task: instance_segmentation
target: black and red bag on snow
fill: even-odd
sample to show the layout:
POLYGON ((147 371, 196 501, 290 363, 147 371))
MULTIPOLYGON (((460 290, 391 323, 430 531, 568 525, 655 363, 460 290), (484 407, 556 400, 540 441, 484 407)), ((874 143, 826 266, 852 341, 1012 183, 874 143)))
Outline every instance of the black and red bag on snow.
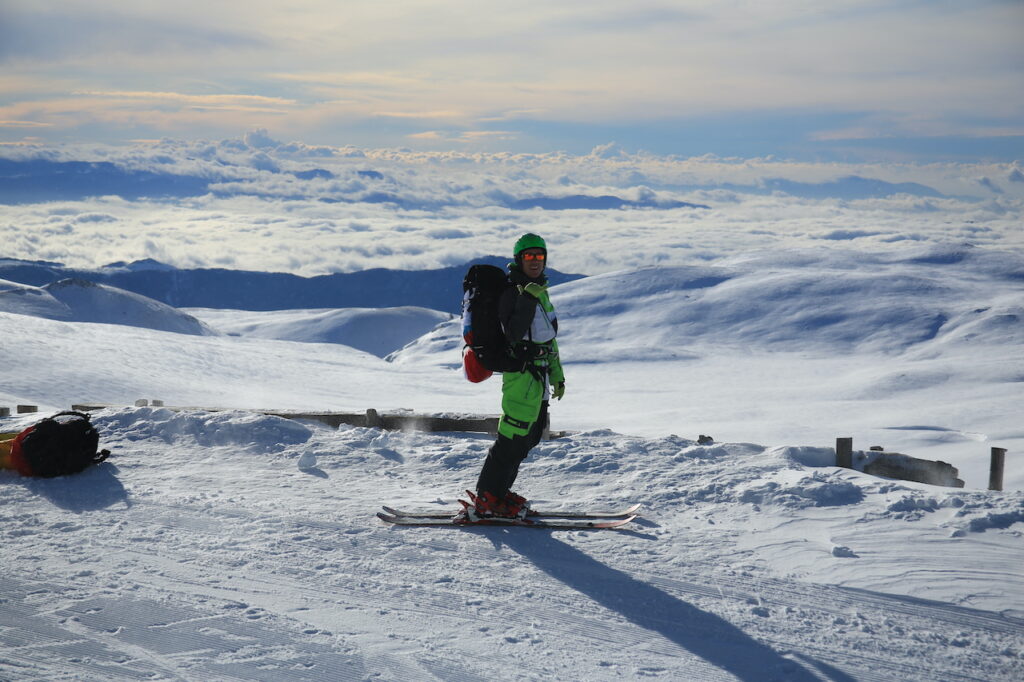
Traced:
POLYGON ((99 450, 99 435, 87 414, 75 411, 65 411, 49 417, 19 433, 12 444, 11 453, 11 462, 16 470, 24 476, 42 477, 46 478, 78 473, 90 466, 105 461, 110 454, 108 450, 99 450))

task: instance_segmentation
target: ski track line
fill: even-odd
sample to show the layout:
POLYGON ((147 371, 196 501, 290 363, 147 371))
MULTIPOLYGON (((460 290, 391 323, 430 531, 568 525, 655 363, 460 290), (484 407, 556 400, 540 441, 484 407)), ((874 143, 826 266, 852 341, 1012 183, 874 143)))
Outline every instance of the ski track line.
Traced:
MULTIPOLYGON (((167 580, 175 581, 182 592, 251 603, 263 600, 267 609, 272 610, 282 590, 310 604, 337 603, 338 593, 309 587, 309 582, 319 586, 323 581, 322 576, 307 566, 329 564, 331 559, 319 553, 344 550, 347 557, 358 554, 377 558, 383 551, 408 552, 413 560, 420 555, 416 548, 402 543, 392 547, 382 544, 362 550, 360 541, 353 544, 342 542, 340 533, 353 533, 353 526, 334 522, 299 520, 283 517, 272 518, 265 512, 252 513, 242 510, 217 511, 151 502, 139 502, 135 508, 152 510, 142 522, 151 534, 162 529, 173 530, 173 547, 152 548, 143 543, 133 541, 109 548, 108 556, 139 560, 157 573, 157 579, 139 582, 149 586, 155 593, 168 592, 167 580), (247 524, 248 538, 268 544, 272 549, 235 569, 222 586, 194 577, 196 565, 209 564, 215 573, 218 565, 216 552, 211 561, 211 551, 206 542, 190 542, 183 529, 205 540, 204 533, 219 537, 230 524, 224 522, 241 522, 247 524), (249 574, 253 571, 266 575, 266 579, 253 579, 249 574), (263 537, 266 529, 273 530, 277 538, 263 537), (282 572, 281 562, 288 568, 282 572)), ((450 594, 445 598, 409 611, 424 616, 434 616, 445 608, 464 622, 467 618, 465 610, 451 604, 450 594)), ((338 588, 349 593, 347 604, 370 613, 381 607, 375 592, 368 592, 363 599, 353 599, 350 583, 338 588)), ((402 662, 392 661, 378 669, 394 671, 397 678, 422 679, 428 676, 423 669, 412 673, 402 662)), ((376 584, 380 593, 392 584, 361 576, 363 586, 376 584)), ((464 670, 458 674, 468 679, 485 679, 486 675, 464 670)), ((101 547, 109 539, 101 533, 94 543, 101 547)), ((382 661, 388 658, 374 655, 373 660, 382 661)), ((449 664, 445 669, 451 674, 455 669, 449 664)))
MULTIPOLYGON (((770 579, 722 575, 715 575, 712 584, 668 578, 662 574, 654 575, 642 568, 631 572, 634 576, 673 595, 699 599, 726 600, 769 607, 773 612, 782 609, 810 611, 817 615, 849 617, 851 613, 867 612, 876 621, 892 621, 896 619, 905 624, 908 618, 915 620, 906 628, 936 631, 938 623, 946 625, 945 631, 954 641, 965 628, 974 628, 982 633, 1007 635, 1010 643, 1020 640, 1024 630, 1020 621, 1005 618, 999 614, 914 598, 839 587, 770 579)), ((885 643, 876 643, 870 659, 863 655, 846 655, 840 656, 868 677, 875 676, 879 679, 978 679, 969 673, 960 674, 940 667, 926 673, 919 663, 909 664, 888 657, 885 643)), ((777 637, 773 627, 758 629, 758 638, 771 643, 781 652, 792 646, 792 638, 777 637)), ((828 658, 834 655, 834 649, 800 645, 806 650, 828 658)), ((567 618, 562 614, 573 613, 573 609, 555 608, 554 617, 570 624, 576 617, 567 618)), ((1021 668, 1019 661, 1006 661, 1008 667, 1021 668)), ((1013 679, 1013 673, 1007 672, 1006 679, 1013 679)), ((701 581, 708 581, 705 576, 698 576, 701 581)), ((877 622, 868 627, 880 628, 877 622)), ((544 595, 548 602, 552 595, 544 595)))
MULTIPOLYGON (((188 535, 195 536, 207 533, 221 537, 226 526, 225 521, 258 521, 250 535, 257 542, 266 541, 258 535, 261 528, 271 527, 279 534, 289 534, 313 529, 332 533, 331 542, 305 537, 300 541, 277 541, 269 559, 295 560, 295 566, 305 566, 308 556, 284 556, 280 549, 281 544, 306 551, 325 549, 336 551, 339 545, 336 531, 351 528, 342 524, 313 522, 288 524, 280 518, 267 520, 265 514, 255 515, 245 512, 231 512, 210 514, 208 510, 186 510, 181 505, 137 504, 137 508, 154 510, 142 522, 150 532, 168 529, 175 531, 172 559, 165 557, 167 541, 162 548, 138 542, 138 538, 117 540, 122 544, 109 546, 110 536, 98 528, 84 529, 100 535, 87 544, 98 550, 107 549, 103 554, 114 559, 137 558, 150 568, 146 573, 156 573, 156 578, 139 580, 157 594, 168 593, 168 579, 177 582, 182 592, 203 594, 240 601, 252 601, 253 590, 272 596, 280 591, 282 576, 278 566, 270 561, 260 569, 270 577, 266 581, 254 586, 244 577, 231 576, 229 582, 251 587, 248 591, 234 587, 211 587, 210 583, 194 579, 195 565, 207 562, 215 574, 218 568, 217 556, 209 563, 209 550, 204 542, 189 542, 182 530, 189 531, 188 535)), ((413 673, 401 662, 393 661, 379 669, 394 670, 399 677, 410 679, 422 679, 431 677, 422 670, 413 673)), ((310 603, 332 603, 338 595, 326 591, 305 590, 310 603)), ((379 607, 379 602, 370 595, 358 605, 368 612, 379 607)), ((208 639, 204 636, 195 639, 190 646, 199 647, 208 639)), ((300 570, 302 578, 316 578, 315 572, 300 570)), ((465 679, 482 679, 476 673, 465 671, 465 679)), ((238 679, 249 679, 254 672, 250 670, 239 674, 238 679)), ((342 675, 334 679, 361 679, 360 675, 342 675)), ((167 619, 183 624, 187 619, 180 617, 167 619)), ((375 656, 374 660, 384 660, 388 657, 375 656)), ((110 675, 110 670, 103 668, 105 675, 110 675)), ((214 617, 198 614, 197 618, 214 617)), ((224 675, 226 671, 220 670, 216 675, 224 675)))
MULTIPOLYGON (((962 632, 965 626, 973 626, 984 632, 1000 632, 1019 638, 1024 631, 1019 624, 1004 622, 1001 616, 967 610, 954 606, 916 601, 913 608, 904 610, 905 598, 871 594, 865 601, 859 591, 845 597, 835 608, 829 602, 835 588, 807 583, 788 583, 747 578, 718 580, 716 585, 701 584, 662 576, 644 575, 641 570, 636 576, 649 584, 658 586, 668 594, 700 604, 708 600, 757 605, 762 609, 766 604, 773 612, 787 608, 809 612, 813 616, 850 615, 851 611, 865 611, 878 620, 889 619, 889 605, 900 607, 896 610, 914 618, 915 622, 901 621, 909 630, 918 627, 934 630, 935 613, 944 615, 937 620, 948 623, 953 632, 962 632), (965 612, 977 616, 974 623, 964 624, 958 617, 965 612), (754 596, 765 592, 767 597, 754 596)), ((908 664, 888 658, 887 648, 883 642, 874 644, 872 651, 840 656, 862 675, 877 675, 877 679, 935 679, 932 672, 949 679, 977 679, 970 675, 962 675, 938 669, 928 673, 919 663, 908 664)), ((747 623, 748 631, 756 631, 758 639, 770 643, 776 650, 783 651, 794 649, 816 654, 826 660, 835 657, 835 649, 815 646, 805 641, 793 645, 794 637, 780 637, 775 627, 786 627, 775 618, 754 620, 753 626, 762 620, 766 627, 756 628, 747 623)), ((673 623, 654 613, 645 617, 650 625, 661 620, 667 630, 673 623)), ((568 623, 572 618, 557 616, 568 623)), ((555 613, 565 613, 556 608, 555 613)))
MULTIPOLYGON (((204 613, 189 606, 168 606, 165 589, 162 599, 91 596, 49 613, 32 613, 23 607, 19 624, 26 620, 50 631, 52 642, 41 646, 8 648, 8 655, 39 664, 39 679, 49 679, 54 666, 67 671, 67 679, 82 679, 83 671, 94 674, 84 679, 208 680, 212 679, 321 680, 325 679, 358 680, 367 678, 358 656, 342 651, 335 645, 314 641, 313 637, 291 633, 252 622, 245 612, 204 613), (39 621, 46 616, 59 619, 60 628, 39 621)), ((9 580, 3 584, 4 595, 19 591, 17 581, 9 580)), ((31 591, 47 589, 46 583, 32 583, 31 591)))
MULTIPOLYGON (((399 535, 364 532, 357 526, 336 522, 268 516, 268 512, 224 511, 147 502, 142 505, 159 511, 152 514, 155 525, 182 533, 223 532, 224 520, 242 521, 298 539, 274 538, 274 551, 266 567, 255 567, 269 574, 267 579, 242 578, 252 589, 248 594, 237 588, 199 585, 187 577, 192 568, 182 569, 180 561, 199 562, 207 550, 201 543, 194 543, 194 555, 170 561, 139 547, 117 550, 163 564, 161 580, 151 584, 157 590, 166 589, 168 577, 180 584, 251 600, 252 591, 273 595, 282 589, 311 603, 337 600, 337 593, 309 587, 304 580, 317 575, 308 569, 281 574, 279 562, 291 557, 305 564, 309 552, 344 551, 347 556, 377 557, 386 552, 389 562, 412 565, 438 550, 459 553, 459 560, 471 563, 509 560, 501 545, 489 546, 461 537, 462 541, 416 537, 410 544, 407 531, 399 535), (343 544, 338 534, 360 531, 343 544)), ((717 573, 709 584, 655 575, 641 569, 627 574, 672 596, 693 601, 723 601, 735 604, 758 603, 773 609, 789 607, 843 617, 855 612, 890 614, 921 621, 932 632, 938 622, 959 633, 966 627, 1020 637, 1024 629, 1021 624, 998 615, 940 603, 857 590, 717 573)), ((629 646, 643 646, 646 650, 667 657, 678 656, 686 649, 637 627, 623 628, 621 623, 610 625, 606 608, 585 599, 582 603, 589 613, 580 613, 581 601, 573 590, 545 594, 544 604, 521 608, 499 599, 482 599, 494 585, 460 578, 455 603, 451 582, 442 589, 392 582, 385 571, 373 576, 360 576, 360 580, 383 593, 403 595, 404 613, 436 616, 441 613, 463 622, 477 621, 479 614, 467 613, 467 602, 481 612, 512 613, 523 622, 539 621, 571 630, 578 639, 629 646)), ((861 679, 929 679, 918 663, 912 666, 885 658, 884 651, 875 650, 866 655, 841 654, 847 668, 857 669, 861 679)), ((770 642, 777 651, 793 650, 791 639, 758 632, 758 639, 770 642)), ((796 647, 811 657, 835 657, 835 650, 802 643, 796 647)), ((369 611, 379 606, 372 595, 362 600, 346 594, 348 604, 369 611)), ((977 679, 948 670, 932 670, 943 679, 977 679)), ((473 529, 472 535, 489 537, 490 532, 473 529)), ((513 554, 511 558, 528 565, 530 560, 513 554)), ((396 571, 396 579, 408 574, 396 571)), ((415 535, 436 532, 429 529, 415 535)))
MULTIPOLYGON (((940 621, 963 630, 965 619, 972 620, 971 627, 1020 634, 1020 626, 985 612, 918 600, 804 584, 792 584, 781 581, 717 577, 716 585, 703 585, 657 576, 645 576, 642 580, 677 595, 749 602, 755 599, 773 606, 793 605, 807 609, 809 600, 813 600, 816 609, 835 614, 849 614, 850 610, 893 610, 928 621, 940 621), (757 595, 762 593, 771 594, 767 600, 757 595)), ((570 600, 558 606, 519 612, 520 617, 570 626, 586 638, 606 642, 623 642, 624 633, 606 625, 606 614, 601 613, 582 619, 578 604, 570 600)), ((421 588, 408 588, 397 593, 404 595, 408 611, 434 615, 443 610, 462 619, 467 618, 463 605, 452 607, 452 594, 448 591, 433 591, 421 588)), ((210 510, 191 509, 186 512, 203 515, 192 519, 182 518, 185 508, 180 506, 153 505, 170 513, 161 514, 161 524, 177 529, 211 527, 207 519, 210 510)), ((353 526, 335 522, 288 519, 271 519, 271 524, 294 528, 310 528, 327 532, 350 531, 353 526)), ((438 542, 431 541, 392 549, 392 557, 406 555, 411 562, 438 542)), ((251 518, 266 524, 267 515, 244 512, 218 512, 215 516, 237 519, 251 518)), ((327 598, 328 594, 294 582, 291 589, 304 593, 311 600, 327 598)), ((300 553, 309 550, 307 539, 291 541, 275 541, 275 546, 287 546, 300 553)), ((666 646, 652 646, 658 654, 679 655, 679 646, 666 642, 666 646)), ((480 557, 496 558, 500 553, 495 549, 486 548, 474 552, 480 557)), ((462 584, 473 588, 468 595, 485 593, 487 585, 474 585, 463 579, 462 584)), ((509 605, 501 601, 487 604, 479 602, 480 608, 507 609, 509 605)), ((281 574, 263 588, 269 594, 280 587, 281 574)), ((364 550, 363 554, 375 554, 386 547, 383 542, 371 542, 375 547, 364 550)), ((905 667, 886 662, 891 673, 906 673, 905 667)), ((644 640, 643 636, 627 637, 630 645, 638 645, 644 640)), ((772 637, 773 642, 783 649, 788 645, 784 639, 772 637)), ((368 600, 358 605, 363 608, 372 608, 375 600, 368 600)), ((455 543, 440 543, 445 550, 464 549, 452 547, 455 543)), ((388 588, 389 582, 377 580, 380 589, 388 588)), ((360 537, 360 544, 379 539, 360 537)), ((851 663, 864 661, 859 657, 851 657, 851 663)), ((332 536, 337 550, 337 536, 332 536)))
MULTIPOLYGON (((729 582, 726 578, 719 576, 717 587, 706 586, 682 585, 678 582, 662 578, 649 576, 648 580, 653 583, 660 581, 666 586, 672 586, 675 590, 693 594, 714 595, 716 588, 720 588, 722 582, 729 582)), ((347 529, 351 530, 351 526, 335 523, 318 521, 314 522, 298 521, 292 520, 293 526, 331 530, 347 529)), ((750 590, 750 580, 742 586, 744 590, 730 596, 740 599, 749 599, 752 593, 765 590, 768 586, 764 580, 754 581, 755 590, 750 590)), ((990 628, 993 624, 1006 626, 996 618, 987 617, 984 612, 976 612, 981 614, 984 622, 979 624, 990 628)), ((970 612, 965 609, 943 619, 960 624, 965 612, 970 612)), ((776 581, 770 586, 773 594, 777 594, 780 589, 793 588, 787 584, 776 581)), ((174 527, 180 529, 180 522, 185 519, 180 518, 181 507, 173 507, 176 514, 174 527)), ((251 515, 244 513, 228 513, 219 515, 235 518, 244 518, 251 515)), ((905 605, 905 599, 886 599, 885 604, 905 605)), ((794 593, 805 593, 808 589, 806 584, 797 584, 794 593)), ((801 596, 796 599, 786 603, 804 604, 807 597, 801 596)), ((414 546, 407 548, 411 558, 415 558, 418 549, 414 546)), ((847 604, 834 612, 841 612, 856 605, 847 600, 847 604)), ((877 595, 865 593, 866 598, 873 599, 876 605, 880 603, 877 595)), ((185 524, 190 527, 200 527, 204 525, 202 522, 185 524)), ((489 549, 482 552, 493 557, 496 553, 489 549)), ((285 544, 298 546, 302 543, 289 543, 285 544)), ((910 610, 911 614, 919 606, 910 610)), ((822 603, 829 603, 826 598, 822 603)), ((926 606, 934 608, 935 604, 926 606)), ((940 609, 945 605, 938 605, 940 609)))
MULTIPOLYGON (((381 608, 375 592, 386 592, 403 604, 401 611, 416 616, 433 616, 446 615, 458 621, 478 622, 481 613, 507 613, 510 607, 506 599, 487 597, 494 586, 462 578, 457 581, 461 591, 453 595, 448 587, 434 589, 411 585, 404 580, 408 574, 404 571, 396 571, 393 576, 402 582, 392 582, 384 572, 377 576, 359 575, 359 587, 367 596, 361 598, 352 593, 345 594, 345 605, 371 611, 381 608), (372 593, 367 589, 371 587, 377 588, 372 593)), ((320 584, 320 579, 314 576, 273 572, 264 578, 247 575, 231 575, 230 587, 194 581, 183 575, 173 576, 172 572, 181 570, 179 563, 164 559, 159 553, 136 548, 129 552, 152 562, 163 563, 161 579, 171 578, 182 585, 213 597, 249 602, 257 601, 259 594, 272 596, 286 593, 302 599, 305 603, 314 604, 327 602, 338 603, 338 593, 310 586, 303 578, 312 577, 320 584)), ((562 607, 540 605, 519 613, 524 622, 537 621, 557 622, 564 621, 575 631, 590 631, 593 639, 606 643, 619 643, 624 637, 607 623, 605 615, 599 614, 589 618, 578 614, 566 619, 564 610, 574 605, 566 600, 562 607)), ((388 605, 388 610, 398 610, 388 605)))
MULTIPOLYGON (((167 592, 170 587, 166 584, 168 580, 174 580, 186 594, 204 594, 221 599, 231 599, 248 604, 260 603, 260 595, 265 595, 275 601, 283 594, 307 604, 338 603, 337 592, 312 588, 308 585, 278 574, 265 577, 231 576, 231 587, 216 587, 171 575, 172 569, 182 567, 175 562, 165 559, 166 569, 161 569, 159 583, 146 584, 156 592, 167 592)), ((496 628, 505 623, 509 612, 506 601, 480 601, 470 608, 463 606, 452 606, 452 594, 433 594, 431 599, 425 599, 423 589, 408 589, 404 592, 391 583, 377 581, 391 600, 405 604, 402 608, 387 606, 387 611, 401 614, 401 619, 418 622, 421 615, 436 619, 441 612, 448 611, 448 616, 455 620, 451 630, 473 631, 482 623, 487 623, 496 628)), ((401 679, 425 679, 424 672, 411 670, 408 664, 378 655, 364 653, 363 658, 366 663, 375 663, 370 669, 389 672, 388 678, 401 679)), ((448 663, 441 666, 445 673, 440 679, 484 680, 492 678, 484 671, 476 672, 455 668, 454 664, 448 663)), ((375 592, 369 590, 363 599, 352 599, 350 594, 346 595, 346 604, 371 613, 382 608, 375 592)), ((604 643, 621 645, 623 638, 603 623, 592 619, 592 624, 609 631, 604 643)), ((161 558, 158 553, 132 550, 132 554, 158 562, 161 558)), ((439 667, 438 663, 418 656, 416 662, 428 669, 439 667)), ((535 613, 523 612, 523 618, 528 617, 535 621, 544 619, 535 613)), ((302 614, 293 612, 284 616, 302 622, 302 614)), ((679 656, 679 650, 671 650, 664 653, 679 656)), ((455 599, 456 603, 474 601, 471 599, 455 599)), ((365 588, 370 581, 364 580, 361 586, 365 588)), ((635 638, 635 642, 642 643, 642 638, 635 638)), ((722 679, 717 676, 708 679, 722 679)))
MULTIPOLYGON (((157 551, 135 547, 118 552, 123 556, 128 554, 146 559, 151 567, 159 566, 159 580, 151 585, 157 593, 168 589, 167 580, 172 579, 188 587, 188 593, 215 594, 222 598, 231 598, 253 602, 254 592, 272 596, 285 591, 295 596, 302 594, 307 602, 314 603, 336 600, 337 595, 328 591, 315 589, 277 573, 264 580, 232 575, 230 588, 212 588, 190 578, 194 568, 183 569, 180 562, 163 558, 157 551), (174 577, 173 572, 184 573, 174 577)), ((480 622, 483 614, 495 614, 485 619, 497 628, 508 621, 509 605, 505 600, 482 600, 479 595, 487 595, 490 585, 470 585, 471 590, 455 600, 448 591, 401 587, 383 580, 373 581, 363 578, 364 584, 375 584, 395 601, 395 595, 405 605, 401 610, 414 617, 419 614, 434 617, 445 611, 459 623, 456 628, 471 628, 480 622)), ((722 679, 722 673, 684 650, 644 630, 635 629, 625 640, 630 644, 643 645, 646 650, 672 658, 688 659, 687 676, 704 667, 707 679, 722 679)), ((586 640, 595 638, 604 645, 622 646, 625 632, 618 632, 606 623, 606 614, 600 612, 586 617, 576 617, 564 625, 583 631, 583 637, 574 637, 583 645, 586 640)), ((557 624, 564 612, 548 608, 541 612, 517 611, 520 621, 545 621, 557 624)), ((380 607, 372 592, 362 600, 347 599, 349 604, 359 603, 360 608, 369 611, 380 607)), ((182 519, 173 514, 161 514, 163 521, 174 520, 176 528, 182 519)), ((202 523, 189 522, 183 525, 190 528, 203 527, 202 523)), ((570 613, 576 604, 569 602, 566 607, 570 613)), ((416 553, 416 547, 399 548, 416 553)), ((191 564, 198 557, 184 557, 191 564)), ((333 531, 339 524, 328 524, 333 531)), ((493 556, 497 553, 491 550, 486 552, 493 556)), ((304 546, 301 542, 289 544, 304 546)), ((476 675, 466 673, 471 679, 476 675)), ((583 646, 584 651, 593 647, 583 646)))
POLYGON ((729 586, 729 595, 736 599, 755 599, 778 606, 803 606, 812 601, 818 610, 839 615, 848 614, 857 610, 877 610, 918 617, 931 622, 940 621, 955 627, 974 627, 987 631, 1017 635, 1024 634, 1024 621, 997 613, 903 595, 893 595, 855 588, 790 581, 774 578, 741 578, 725 575, 716 575, 716 587, 687 583, 662 575, 647 574, 644 579, 653 584, 688 593, 710 593, 718 587, 729 586))
POLYGON ((154 666, 148 661, 126 660, 87 633, 75 632, 66 627, 60 627, 43 620, 38 613, 15 599, 43 592, 60 591, 61 587, 40 583, 24 583, 9 577, 0 577, 0 591, 4 596, 4 608, 0 613, 0 627, 4 631, 5 659, 0 659, 0 671, 12 660, 18 661, 19 675, 3 679, 81 679, 84 670, 96 675, 92 679, 184 679, 171 673, 164 666, 154 666), (21 636, 27 633, 31 635, 31 639, 21 636))

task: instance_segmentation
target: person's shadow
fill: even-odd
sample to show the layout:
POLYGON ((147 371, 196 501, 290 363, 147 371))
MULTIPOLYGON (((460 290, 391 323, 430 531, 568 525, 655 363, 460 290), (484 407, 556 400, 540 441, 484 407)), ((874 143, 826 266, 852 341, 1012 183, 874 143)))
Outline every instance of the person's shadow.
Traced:
MULTIPOLYGON (((529 532, 507 531, 495 539, 530 561, 545 573, 633 623, 658 634, 740 680, 754 682, 775 679, 815 682, 821 679, 793 660, 785 658, 771 648, 757 641, 721 617, 704 611, 662 590, 606 565, 556 538, 552 532, 537 529, 529 532)), ((803 655, 794 653, 794 657, 803 660, 829 679, 840 682, 852 682, 853 678, 839 670, 803 655)))
POLYGON ((53 478, 20 478, 15 475, 11 482, 17 480, 33 492, 47 499, 57 506, 70 511, 79 512, 103 509, 119 504, 129 506, 128 493, 116 475, 118 471, 117 467, 109 462, 103 462, 76 474, 53 478))

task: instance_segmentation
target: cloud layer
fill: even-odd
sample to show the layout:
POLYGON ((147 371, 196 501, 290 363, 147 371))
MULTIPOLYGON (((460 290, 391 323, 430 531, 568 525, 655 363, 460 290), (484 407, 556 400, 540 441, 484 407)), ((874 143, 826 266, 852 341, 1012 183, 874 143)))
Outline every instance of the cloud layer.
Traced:
POLYGON ((307 276, 380 267, 421 270, 456 265, 481 256, 506 254, 515 237, 528 230, 543 234, 552 246, 552 266, 564 272, 595 274, 623 268, 704 262, 747 250, 795 246, 826 249, 853 243, 860 249, 890 250, 924 242, 955 241, 1002 248, 1021 248, 1024 178, 1019 164, 844 164, 713 157, 682 158, 626 153, 615 145, 599 146, 587 155, 429 152, 332 147, 280 141, 258 129, 242 139, 191 142, 170 140, 128 147, 39 145, 8 148, 0 162, 0 201, 7 203, 0 221, 1 257, 57 261, 79 269, 150 258, 182 268, 209 267, 286 272, 307 276))

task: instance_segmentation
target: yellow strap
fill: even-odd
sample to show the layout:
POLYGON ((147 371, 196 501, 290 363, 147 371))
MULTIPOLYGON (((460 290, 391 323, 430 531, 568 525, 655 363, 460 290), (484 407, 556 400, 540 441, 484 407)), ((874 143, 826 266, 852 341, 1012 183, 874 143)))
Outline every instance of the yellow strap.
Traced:
POLYGON ((10 459, 11 449, 14 441, 13 437, 9 439, 5 438, 8 434, 0 434, 3 439, 0 442, 0 469, 6 469, 13 468, 10 459))

